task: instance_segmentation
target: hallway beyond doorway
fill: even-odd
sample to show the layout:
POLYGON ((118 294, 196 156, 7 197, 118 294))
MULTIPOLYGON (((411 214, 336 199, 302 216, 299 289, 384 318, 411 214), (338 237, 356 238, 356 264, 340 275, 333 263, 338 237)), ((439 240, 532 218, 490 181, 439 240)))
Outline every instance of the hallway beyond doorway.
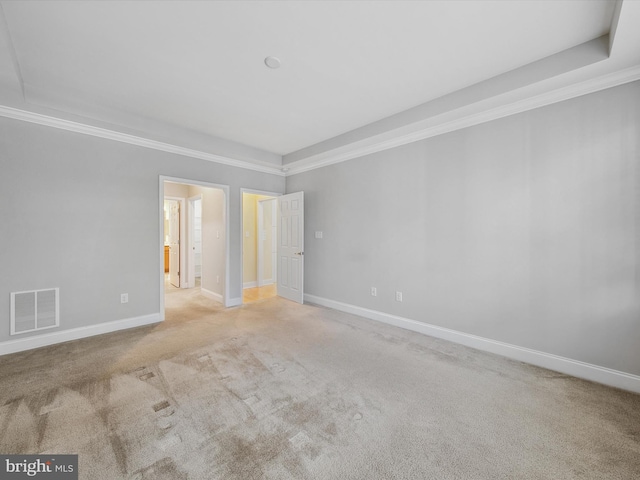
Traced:
POLYGON ((243 291, 243 303, 249 303, 273 297, 277 295, 276 284, 272 284, 261 287, 245 288, 243 291))
MULTIPOLYGON (((167 244, 167 214, 163 211, 165 200, 174 198, 180 200, 184 208, 180 210, 178 231, 179 259, 176 266, 177 276, 176 282, 171 275, 171 262, 169 262, 170 284, 181 289, 193 290, 211 300, 218 302, 223 306, 230 304, 228 287, 229 281, 228 270, 229 256, 228 249, 229 235, 228 224, 229 220, 228 187, 203 181, 160 176, 161 240, 163 251, 167 244)), ((165 297, 168 292, 174 292, 166 284, 163 267, 160 287, 161 303, 161 318, 164 318, 165 297)))
POLYGON ((242 191, 242 215, 243 237, 242 253, 243 271, 243 303, 248 303, 273 297, 277 295, 277 270, 276 266, 277 230, 277 193, 242 191))

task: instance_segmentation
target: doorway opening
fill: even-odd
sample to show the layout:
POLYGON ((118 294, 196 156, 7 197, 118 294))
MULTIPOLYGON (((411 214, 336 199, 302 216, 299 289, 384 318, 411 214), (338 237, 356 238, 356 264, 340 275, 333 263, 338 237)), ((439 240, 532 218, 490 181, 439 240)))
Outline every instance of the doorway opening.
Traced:
POLYGON ((304 303, 304 191, 282 194, 242 189, 242 232, 243 244, 242 253, 243 303, 279 296, 298 303, 304 303))
POLYGON ((228 243, 228 187, 201 181, 160 176, 160 183, 160 246, 162 254, 161 260, 160 307, 161 318, 165 319, 165 308, 186 308, 194 306, 215 308, 229 306, 228 243))
POLYGON ((277 193, 243 190, 242 195, 243 257, 243 303, 249 303, 277 296, 277 221, 277 193))

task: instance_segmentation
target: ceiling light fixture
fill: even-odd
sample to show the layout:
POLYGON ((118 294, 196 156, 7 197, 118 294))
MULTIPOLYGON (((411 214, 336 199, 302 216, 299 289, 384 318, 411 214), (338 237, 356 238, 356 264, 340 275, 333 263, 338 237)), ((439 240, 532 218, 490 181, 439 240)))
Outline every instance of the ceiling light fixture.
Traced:
POLYGON ((277 57, 269 56, 265 58, 264 62, 266 66, 272 69, 276 69, 280 67, 281 66, 281 62, 277 57))

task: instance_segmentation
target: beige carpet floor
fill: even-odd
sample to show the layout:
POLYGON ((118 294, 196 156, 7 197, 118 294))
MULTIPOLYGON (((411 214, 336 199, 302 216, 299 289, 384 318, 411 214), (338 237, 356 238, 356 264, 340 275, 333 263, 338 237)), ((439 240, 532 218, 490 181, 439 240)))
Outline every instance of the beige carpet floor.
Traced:
POLYGON ((80 478, 89 480, 144 479, 156 480, 207 479, 627 479, 640 479, 640 396, 316 306, 302 306, 277 298, 226 310, 192 291, 169 290, 165 323, 0 357, 0 453, 79 453, 80 478))

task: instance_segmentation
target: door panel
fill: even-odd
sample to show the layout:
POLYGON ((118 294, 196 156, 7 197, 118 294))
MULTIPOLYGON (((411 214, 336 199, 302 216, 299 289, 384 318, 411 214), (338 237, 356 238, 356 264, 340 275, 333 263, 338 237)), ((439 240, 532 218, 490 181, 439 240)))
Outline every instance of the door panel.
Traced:
POLYGON ((300 268, 301 270, 300 260, 295 258, 291 258, 290 278, 290 282, 289 287, 293 290, 297 291, 301 291, 301 288, 299 276, 300 268))
POLYGON ((278 295, 299 303, 303 303, 304 255, 304 210, 303 191, 278 197, 278 223, 279 227, 278 244, 278 250, 279 266, 277 287, 278 295))
POLYGON ((289 284, 288 283, 289 273, 288 260, 289 260, 286 256, 282 256, 284 257, 281 257, 280 274, 280 278, 281 280, 280 285, 284 287, 288 288, 289 284))
POLYGON ((201 269, 202 243, 201 239, 202 233, 202 201, 200 195, 189 198, 188 207, 189 214, 187 224, 189 231, 188 236, 188 248, 187 256, 188 260, 186 269, 188 278, 186 283, 189 288, 196 287, 196 278, 201 278, 201 269))

